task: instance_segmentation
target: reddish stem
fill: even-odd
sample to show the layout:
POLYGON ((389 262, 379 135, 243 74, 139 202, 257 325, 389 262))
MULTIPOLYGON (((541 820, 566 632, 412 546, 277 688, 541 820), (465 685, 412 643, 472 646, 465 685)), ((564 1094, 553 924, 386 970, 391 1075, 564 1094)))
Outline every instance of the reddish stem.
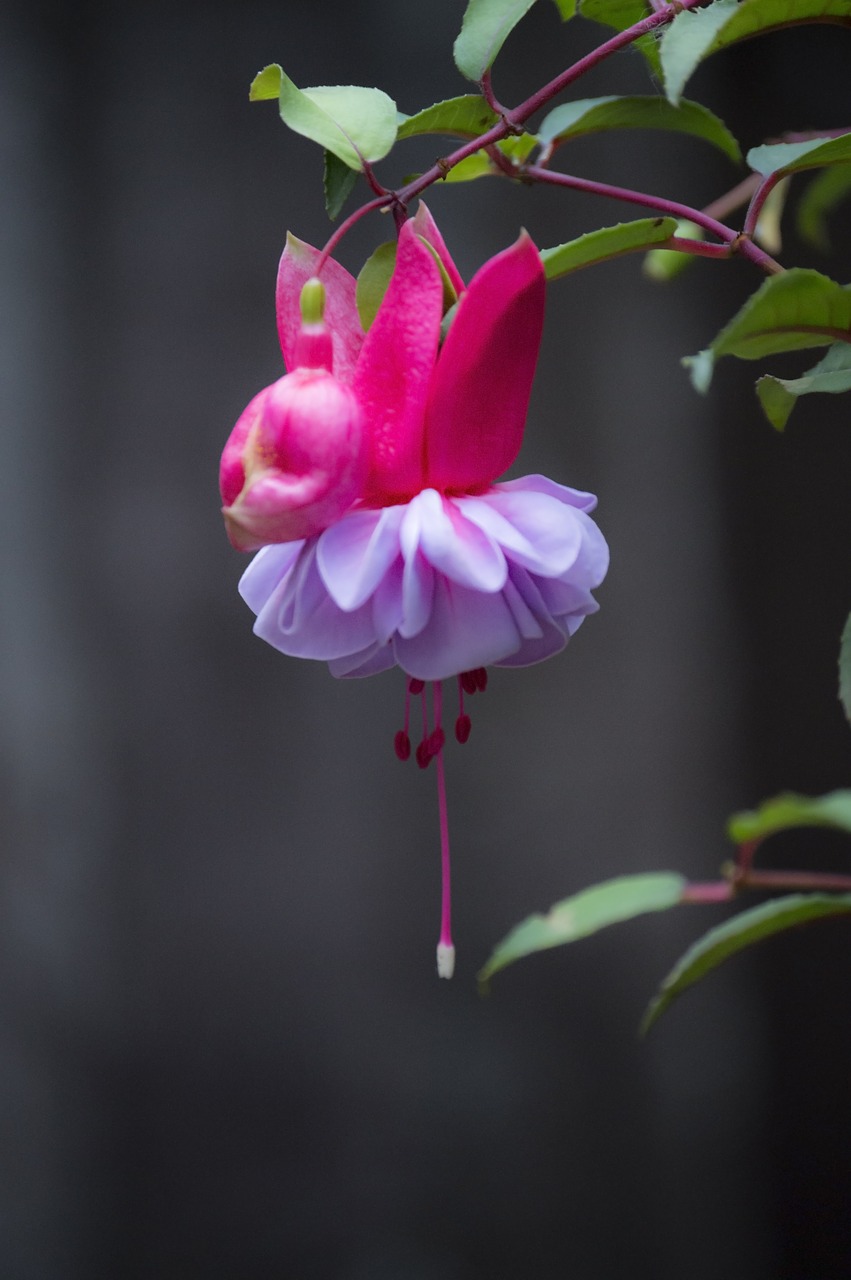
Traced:
POLYGON ((784 175, 780 173, 772 173, 761 182, 751 199, 745 218, 742 234, 749 237, 754 235, 760 214, 768 196, 784 175))

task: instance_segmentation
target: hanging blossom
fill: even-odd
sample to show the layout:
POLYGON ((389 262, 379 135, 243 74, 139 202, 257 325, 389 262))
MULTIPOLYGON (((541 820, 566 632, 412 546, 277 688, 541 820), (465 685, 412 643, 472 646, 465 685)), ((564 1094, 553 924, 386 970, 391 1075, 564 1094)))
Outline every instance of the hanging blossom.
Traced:
POLYGON ((423 734, 413 755, 423 769, 436 760, 440 818, 443 896, 437 972, 450 978, 454 968, 449 885, 449 846, 443 759, 443 680, 457 682, 456 739, 465 743, 472 727, 463 699, 487 687, 487 666, 526 666, 557 654, 597 604, 591 595, 608 570, 608 546, 589 514, 597 499, 536 474, 496 484, 520 450, 543 324, 545 280, 539 253, 527 235, 488 261, 465 287, 429 211, 422 207, 401 229, 392 277, 368 333, 364 333, 356 308, 355 281, 339 264, 291 236, 280 263, 276 297, 279 335, 288 374, 258 394, 240 416, 224 450, 220 477, 226 527, 234 547, 259 551, 242 577, 239 590, 256 615, 254 632, 287 655, 325 660, 336 677, 368 676, 398 665, 407 675, 404 728, 395 735, 396 756, 411 757, 410 701, 421 701, 423 734), (432 685, 431 715, 427 703, 427 683, 432 685))

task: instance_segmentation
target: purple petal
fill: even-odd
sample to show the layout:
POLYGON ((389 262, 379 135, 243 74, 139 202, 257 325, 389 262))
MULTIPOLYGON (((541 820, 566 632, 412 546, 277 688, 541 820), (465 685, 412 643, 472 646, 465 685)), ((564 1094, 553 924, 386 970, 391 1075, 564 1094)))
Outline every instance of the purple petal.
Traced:
POLYGON ((460 586, 439 575, 436 579, 431 614, 427 626, 414 637, 395 636, 393 644, 398 663, 410 675, 423 680, 438 680, 481 666, 492 664, 515 651, 521 643, 520 633, 502 593, 483 594, 460 586))
POLYGON ((257 553, 241 577, 238 590, 253 612, 259 613, 272 593, 291 570, 304 544, 302 541, 293 543, 277 544, 265 547, 257 553))
POLYGON ((316 566, 316 540, 312 538, 304 548, 291 572, 272 594, 258 614, 254 629, 256 634, 283 652, 293 656, 327 660, 344 657, 367 648, 376 640, 369 606, 350 612, 342 611, 329 596, 316 566))
POLYGON ((417 496, 409 506, 416 507, 419 520, 419 546, 422 553, 433 567, 460 585, 484 592, 500 591, 506 579, 507 569, 505 558, 494 540, 476 524, 464 518, 459 504, 443 499, 434 489, 428 489, 417 496))
POLYGON ((393 562, 400 554, 399 529, 405 508, 397 506, 378 510, 364 509, 353 511, 323 532, 318 541, 318 567, 328 591, 339 607, 347 611, 360 607, 373 593, 393 562))
POLYGON ((480 526, 499 544, 510 560, 534 572, 549 576, 558 576, 567 571, 577 558, 582 542, 582 528, 578 521, 576 510, 546 494, 518 489, 506 493, 496 487, 480 498, 457 499, 457 504, 469 520, 480 526))
POLYGON ((501 482, 494 486, 494 490, 512 492, 518 490, 540 493, 556 498, 561 502, 587 512, 593 510, 597 505, 597 499, 595 495, 558 484, 547 477, 539 474, 532 474, 519 478, 501 482))
POLYGON ((350 678, 363 677, 380 673, 391 668, 396 664, 391 644, 385 643, 380 645, 376 643, 360 653, 348 656, 344 658, 331 660, 329 666, 330 673, 337 678, 350 678))

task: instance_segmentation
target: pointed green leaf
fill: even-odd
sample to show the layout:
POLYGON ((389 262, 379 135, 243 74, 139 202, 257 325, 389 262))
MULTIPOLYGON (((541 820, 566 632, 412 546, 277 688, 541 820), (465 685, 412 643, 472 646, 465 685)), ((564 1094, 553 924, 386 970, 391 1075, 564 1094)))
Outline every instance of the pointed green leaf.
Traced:
POLYGON ((439 134, 469 138, 478 137, 498 122, 499 117, 480 95, 469 94, 439 102, 409 117, 405 117, 398 127, 398 140, 425 134, 439 134))
POLYGON ((689 949, 664 980, 657 994, 648 1007, 641 1024, 642 1035, 647 1032, 675 998, 735 954, 775 934, 820 918, 851 913, 851 894, 823 895, 817 894, 809 895, 797 894, 775 899, 743 912, 710 931, 689 949))
POLYGON ((842 165, 827 169, 813 177, 797 204, 796 217, 797 228, 802 238, 815 247, 825 252, 830 252, 830 243, 825 219, 840 202, 851 194, 851 166, 842 165))
MULTIPOLYGON (((662 249, 653 249, 646 254, 642 267, 643 274, 649 279, 661 283, 666 283, 677 276, 693 262, 693 255, 676 250, 662 249)), ((681 219, 676 222, 675 236, 687 239, 703 240, 705 233, 703 228, 687 219, 681 219)))
POLYGON ((389 285, 395 264, 397 248, 396 239, 379 245, 364 264, 357 278, 356 289, 356 304, 363 331, 369 330, 389 285))
POLYGON ((390 151, 396 138, 397 118, 395 103, 381 90, 356 86, 323 86, 301 90, 285 75, 280 66, 273 64, 259 73, 252 85, 250 95, 253 100, 273 97, 272 89, 277 82, 280 114, 285 124, 296 132, 320 144, 351 168, 357 170, 362 167, 362 161, 372 162, 381 159, 390 151))
MULTIPOLYGON (((494 165, 485 151, 481 151, 465 158, 446 173, 445 182, 464 182, 487 176, 504 176, 502 170, 494 165)), ((507 138, 496 144, 499 150, 510 159, 522 163, 537 145, 537 140, 532 134, 524 134, 507 138)))
POLYGON ((278 64, 270 64, 256 75, 250 87, 248 100, 253 101, 278 99, 280 93, 282 70, 278 64))
POLYGON ((454 44, 454 57, 457 68, 469 80, 479 82, 484 74, 491 66, 508 35, 531 7, 535 0, 468 0, 461 31, 454 44))
POLYGON ((839 697, 847 719, 851 722, 851 616, 850 614, 842 633, 839 660, 839 697))
POLYGON ((667 96, 671 104, 677 104, 687 81, 698 64, 711 50, 719 32, 735 13, 739 6, 736 0, 716 0, 705 8, 681 12, 669 26, 662 37, 660 52, 660 59, 667 96))
POLYGON ((553 280, 578 269, 612 259, 626 253, 644 250, 668 240, 675 233, 677 224, 675 219, 668 217, 658 217, 637 220, 593 231, 561 245, 545 249, 541 253, 547 279, 553 280))
POLYGON ((693 385, 701 394, 709 387, 715 360, 727 354, 750 360, 777 353, 827 344, 838 339, 851 339, 851 291, 813 270, 796 268, 768 278, 716 338, 707 350, 694 357, 686 357, 682 363, 690 369, 693 385))
POLYGON ((721 120, 706 108, 696 102, 682 101, 677 107, 658 96, 612 96, 570 102, 558 106, 545 117, 538 131, 540 143, 557 146, 573 138, 600 131, 624 128, 656 129, 681 132, 704 139, 719 148, 735 162, 741 158, 738 143, 721 120))
POLYGON ((324 190, 326 210, 332 222, 338 217, 357 180, 357 173, 327 149, 324 153, 324 190))
POLYGON ((802 376, 790 380, 766 374, 757 381, 756 388, 759 399, 769 421, 778 430, 783 430, 800 395, 818 392, 837 394, 851 390, 851 345, 841 342, 833 345, 821 361, 802 376))
POLYGON ((851 3, 847 0, 739 0, 715 0, 708 8, 684 12, 677 17, 663 36, 661 54, 666 90, 671 101, 676 101, 690 76, 700 61, 719 50, 744 39, 783 27, 816 22, 826 22, 851 26, 851 3))
POLYGON ((812 798, 793 793, 784 793, 766 801, 756 810, 739 812, 730 818, 727 829, 732 840, 738 844, 747 843, 765 838, 777 832, 804 827, 827 827, 851 834, 851 790, 838 790, 819 797, 812 798))
POLYGON ((817 139, 796 143, 764 145, 753 148, 747 153, 746 160, 752 169, 764 176, 774 173, 790 174, 810 169, 842 164, 851 164, 851 133, 827 140, 817 139))
POLYGON ((563 22, 567 21, 575 15, 576 9, 576 0, 553 0, 563 22))
POLYGON ((610 880, 587 889, 554 905, 547 914, 533 914, 512 930, 496 948, 478 976, 483 985, 499 970, 527 955, 584 938, 607 926, 628 920, 643 914, 667 909, 679 903, 686 883, 683 877, 674 873, 645 873, 610 880))
MULTIPOLYGON (((644 0, 579 0, 579 13, 585 18, 613 28, 617 31, 622 31, 647 17, 652 10, 644 0)), ((649 34, 636 40, 633 45, 643 56, 651 73, 656 81, 661 79, 661 66, 659 61, 658 46, 655 34, 649 34)))

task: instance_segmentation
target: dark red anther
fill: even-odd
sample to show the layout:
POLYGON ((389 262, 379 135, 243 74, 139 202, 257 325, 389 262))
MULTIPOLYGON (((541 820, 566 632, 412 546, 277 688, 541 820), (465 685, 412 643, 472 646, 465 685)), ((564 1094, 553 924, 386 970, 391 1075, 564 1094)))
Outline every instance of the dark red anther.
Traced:
POLYGON ((416 762, 421 769, 425 769, 430 762, 431 758, 428 748, 428 740, 425 739, 418 744, 415 753, 416 762))
POLYGON ((455 735, 458 742, 463 744, 468 741, 471 731, 472 726, 470 717, 465 714, 461 714, 457 719, 455 725, 455 735))
POLYGON ((410 758, 411 752, 411 744, 409 734, 403 729, 397 732, 394 739, 394 749, 396 754, 400 761, 406 761, 410 758))
POLYGON ((478 685, 475 671, 465 671, 460 674, 459 679, 463 692, 471 696, 476 692, 478 685))
POLYGON ((474 671, 475 686, 478 691, 483 692, 486 690, 488 682, 488 674, 486 668, 480 667, 474 671))
POLYGON ((443 727, 439 726, 432 731, 427 740, 428 753, 430 758, 437 756, 442 749, 445 743, 445 735, 443 727))
POLYGON ((425 681, 415 678, 410 678, 408 684, 408 690, 413 695, 418 695, 422 693, 425 687, 425 681))

